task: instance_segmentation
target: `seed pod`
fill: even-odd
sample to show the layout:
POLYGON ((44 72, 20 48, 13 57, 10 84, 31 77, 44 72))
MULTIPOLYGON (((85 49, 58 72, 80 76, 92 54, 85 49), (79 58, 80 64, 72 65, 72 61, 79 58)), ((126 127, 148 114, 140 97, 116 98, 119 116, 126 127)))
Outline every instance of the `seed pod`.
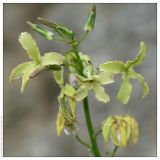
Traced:
POLYGON ((54 35, 53 33, 49 31, 44 29, 38 25, 36 24, 34 24, 29 21, 27 21, 27 24, 29 24, 33 30, 34 30, 44 37, 49 40, 52 40, 54 35))
POLYGON ((89 14, 88 18, 84 27, 84 30, 87 32, 92 32, 92 31, 94 27, 95 20, 96 16, 96 7, 94 4, 93 6, 90 13, 89 14))

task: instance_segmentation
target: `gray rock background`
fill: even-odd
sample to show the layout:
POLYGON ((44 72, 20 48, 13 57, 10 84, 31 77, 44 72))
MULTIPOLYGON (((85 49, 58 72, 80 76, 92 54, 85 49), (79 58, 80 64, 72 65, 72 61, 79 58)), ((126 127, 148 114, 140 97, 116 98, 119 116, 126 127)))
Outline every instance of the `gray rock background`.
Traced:
MULTIPOLYGON (((83 26, 86 20, 91 4, 4 4, 4 94, 4 156, 89 156, 84 147, 77 142, 74 137, 63 134, 57 138, 55 125, 58 108, 57 97, 59 93, 59 89, 53 80, 51 74, 44 73, 34 79, 30 80, 29 84, 25 90, 24 94, 20 93, 21 80, 18 80, 13 83, 9 83, 8 78, 13 67, 20 63, 27 61, 28 58, 18 41, 18 37, 21 32, 26 31, 32 34, 36 41, 42 53, 50 51, 55 51, 63 53, 69 49, 67 45, 56 41, 48 41, 42 38, 37 34, 33 32, 25 22, 28 20, 35 22, 38 16, 46 18, 66 25, 70 27, 80 36, 83 32, 83 26)), ((140 126, 140 134, 138 144, 134 145, 130 144, 125 149, 118 149, 117 156, 156 156, 157 130, 157 96, 156 67, 157 41, 157 14, 157 9, 156 4, 97 4, 97 16, 95 25, 95 29, 85 40, 80 49, 91 57, 95 66, 97 66, 101 63, 110 60, 120 60, 125 61, 129 59, 133 59, 137 54, 139 47, 139 43, 142 39, 147 43, 148 49, 148 54, 142 64, 136 67, 136 71, 140 73, 144 76, 150 87, 150 94, 143 100, 140 99, 141 93, 141 87, 136 81, 132 81, 133 86, 133 92, 130 100, 127 106, 124 106, 115 98, 121 81, 120 75, 116 77, 116 82, 105 87, 112 98, 110 102, 106 104, 100 103, 94 97, 92 92, 89 96, 91 114, 95 129, 98 129, 100 122, 110 115, 120 114, 120 115, 128 113, 135 116, 140 126)), ((77 109, 77 113, 80 124, 80 134, 84 139, 89 140, 88 135, 86 131, 84 118, 82 104, 78 102, 77 109)), ((101 136, 98 137, 99 144, 104 156, 104 144, 101 136)), ((111 151, 113 146, 110 144, 108 149, 111 151)))

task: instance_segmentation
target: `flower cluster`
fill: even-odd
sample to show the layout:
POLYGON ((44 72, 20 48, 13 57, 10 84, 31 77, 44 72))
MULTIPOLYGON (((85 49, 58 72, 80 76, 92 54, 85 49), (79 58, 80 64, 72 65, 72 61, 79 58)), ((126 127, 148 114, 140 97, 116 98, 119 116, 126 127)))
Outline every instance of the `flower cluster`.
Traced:
MULTIPOLYGON (((117 97, 123 104, 127 104, 130 98, 131 93, 132 89, 132 84, 130 83, 130 79, 137 79, 140 83, 143 89, 142 99, 149 93, 149 88, 142 75, 137 73, 133 68, 135 66, 141 64, 144 59, 147 52, 147 48, 145 43, 141 41, 139 52, 135 59, 133 61, 129 61, 129 60, 125 63, 121 61, 111 61, 100 64, 98 68, 94 68, 93 64, 90 57, 83 53, 78 51, 78 47, 87 34, 93 30, 96 14, 96 10, 95 5, 89 14, 86 24, 84 26, 84 34, 80 40, 77 38, 75 33, 69 28, 54 22, 51 22, 45 19, 39 17, 38 20, 40 23, 52 29, 52 31, 49 31, 36 24, 34 24, 28 21, 27 23, 31 26, 31 28, 48 40, 52 40, 56 39, 61 40, 67 43, 71 46, 71 50, 63 55, 59 53, 55 52, 44 53, 42 56, 36 43, 30 34, 26 32, 21 33, 19 37, 19 41, 24 49, 25 49, 31 61, 23 63, 14 68, 11 73, 10 77, 10 81, 22 77, 22 83, 21 92, 23 92, 30 78, 33 78, 39 74, 44 71, 48 71, 52 72, 55 82, 59 85, 60 89, 60 93, 58 97, 59 107, 59 111, 57 117, 56 125, 57 129, 57 135, 60 136, 64 128, 70 129, 74 134, 76 131, 76 126, 78 122, 76 114, 76 103, 85 99, 88 95, 89 91, 93 90, 95 94, 95 98, 99 101, 106 103, 110 101, 110 97, 108 93, 105 92, 103 85, 107 85, 114 82, 114 78, 115 74, 122 74, 122 83, 118 92, 117 97), (69 73, 67 81, 64 77, 64 68, 68 68, 69 73)), ((138 137, 138 124, 134 118, 130 116, 110 116, 103 122, 102 127, 102 131, 105 143, 107 143, 109 138, 112 140, 115 145, 119 147, 123 147, 127 145, 131 136, 132 138, 132 142, 136 144, 138 137)))

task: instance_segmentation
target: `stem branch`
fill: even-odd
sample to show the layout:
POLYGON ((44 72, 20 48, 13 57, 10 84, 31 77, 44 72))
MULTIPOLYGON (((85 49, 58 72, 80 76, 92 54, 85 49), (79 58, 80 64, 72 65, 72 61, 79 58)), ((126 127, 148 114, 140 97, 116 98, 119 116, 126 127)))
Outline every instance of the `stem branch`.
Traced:
POLYGON ((81 144, 88 148, 92 147, 91 146, 85 142, 76 134, 75 137, 81 144))
POLYGON ((116 152, 118 149, 118 147, 116 145, 111 155, 113 158, 115 156, 116 152))

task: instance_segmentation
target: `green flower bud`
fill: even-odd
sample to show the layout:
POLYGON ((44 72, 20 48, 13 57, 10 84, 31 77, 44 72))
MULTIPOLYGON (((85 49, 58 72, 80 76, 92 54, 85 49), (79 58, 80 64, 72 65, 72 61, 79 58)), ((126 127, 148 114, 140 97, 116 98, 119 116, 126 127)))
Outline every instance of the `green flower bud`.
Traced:
POLYGON ((52 40, 54 35, 53 33, 49 31, 44 29, 38 25, 36 24, 34 24, 29 21, 27 21, 27 24, 29 24, 33 30, 34 30, 40 34, 44 37, 49 40, 52 40))
POLYGON ((103 135, 104 139, 104 142, 107 143, 109 138, 111 139, 115 146, 120 147, 124 147, 128 144, 130 136, 132 139, 132 143, 137 143, 139 132, 138 124, 136 120, 132 117, 127 115, 128 116, 111 116, 103 123, 102 130, 103 135))
POLYGON ((84 30, 87 32, 92 32, 92 31, 94 27, 95 20, 96 16, 96 7, 94 4, 93 6, 90 13, 89 14, 87 21, 84 27, 84 30))
POLYGON ((49 27, 54 29, 61 37, 66 38, 66 37, 70 39, 71 40, 75 39, 74 38, 74 34, 75 36, 74 32, 69 29, 68 28, 56 23, 48 21, 48 20, 38 17, 39 18, 37 18, 39 22, 49 27))

